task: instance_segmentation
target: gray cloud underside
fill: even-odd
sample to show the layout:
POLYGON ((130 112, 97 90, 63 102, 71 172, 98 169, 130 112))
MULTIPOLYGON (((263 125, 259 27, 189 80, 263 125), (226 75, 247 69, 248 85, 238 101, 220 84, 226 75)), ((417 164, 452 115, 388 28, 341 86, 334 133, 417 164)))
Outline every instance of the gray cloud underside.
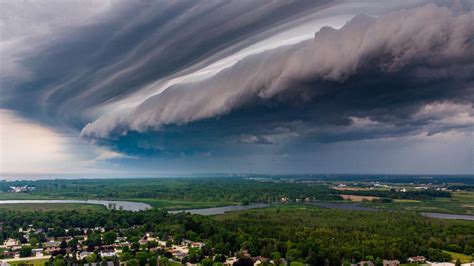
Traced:
MULTIPOLYGON (((95 115, 88 114, 95 108, 118 99, 124 98, 156 80, 173 77, 177 73, 183 75, 270 36, 273 29, 283 30, 292 21, 328 4, 329 0, 310 1, 141 1, 135 2, 121 1, 115 6, 89 23, 75 27, 70 27, 27 41, 27 48, 17 49, 13 52, 5 51, 9 60, 25 68, 19 73, 13 73, 6 63, 1 66, 2 95, 1 100, 2 107, 15 110, 24 115, 47 123, 60 121, 71 126, 82 126, 95 115)), ((5 21, 6 26, 12 22, 5 21)))
POLYGON ((186 129, 190 135, 204 129, 212 136, 211 132, 219 131, 221 135, 236 136, 236 141, 241 143, 272 144, 281 142, 285 139, 304 136, 317 141, 337 141, 351 139, 372 138, 410 134, 432 134, 449 130, 473 131, 474 119, 474 15, 472 11, 453 14, 451 10, 433 5, 397 12, 378 18, 357 16, 339 30, 326 27, 317 32, 313 39, 248 57, 208 79, 192 83, 175 85, 148 99, 138 106, 118 113, 106 114, 84 127, 80 136, 94 141, 107 142, 122 139, 138 134, 158 136, 186 129))

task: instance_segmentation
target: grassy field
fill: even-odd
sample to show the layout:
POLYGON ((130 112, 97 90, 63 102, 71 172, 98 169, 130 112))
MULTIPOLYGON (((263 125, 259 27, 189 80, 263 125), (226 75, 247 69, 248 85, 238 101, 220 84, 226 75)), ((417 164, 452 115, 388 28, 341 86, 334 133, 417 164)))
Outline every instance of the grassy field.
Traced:
POLYGON ((437 198, 426 200, 396 200, 392 203, 383 203, 365 202, 359 204, 364 206, 390 210, 401 210, 423 212, 435 212, 457 214, 467 214, 474 215, 474 192, 453 192, 451 198, 437 198))
MULTIPOLYGON (((0 192, 0 200, 27 200, 44 199, 48 199, 48 197, 42 196, 34 195, 27 193, 10 193, 0 192)), ((57 199, 59 198, 54 198, 57 199)))
POLYGON ((129 201, 133 201, 142 202, 150 205, 155 208, 159 208, 163 209, 172 210, 190 209, 205 208, 224 206, 231 205, 234 203, 218 202, 201 202, 179 201, 164 200, 156 199, 128 199, 129 201))
MULTIPOLYGON (((166 200, 157 199, 137 198, 131 199, 109 199, 112 200, 120 200, 140 202, 146 203, 150 205, 155 208, 160 208, 170 210, 190 209, 215 207, 231 205, 237 203, 219 202, 196 202, 188 201, 166 200)), ((71 199, 86 200, 86 198, 60 198, 56 197, 52 198, 41 196, 32 195, 27 193, 0 193, 0 200, 36 200, 40 199, 44 200, 51 199, 71 199)), ((45 206, 45 210, 62 210, 60 205, 64 205, 63 208, 66 209, 72 209, 67 206, 72 204, 32 204, 29 206, 27 206, 31 204, 21 204, 28 209, 26 210, 31 210, 35 207, 41 206, 45 206)), ((0 209, 11 209, 15 210, 20 208, 18 204, 0 204, 0 209)), ((85 209, 94 208, 94 205, 88 204, 77 204, 77 206, 70 206, 75 209, 78 206, 83 206, 80 208, 85 209)), ((95 206, 103 210, 103 206, 95 205, 95 206)))
POLYGON ((379 197, 370 196, 366 196, 352 195, 341 194, 340 196, 345 200, 349 200, 354 202, 371 201, 375 199, 378 199, 379 197))
POLYGON ((93 211, 106 210, 106 207, 102 205, 89 204, 69 203, 23 203, 19 204, 0 204, 0 210, 27 211, 56 211, 71 210, 86 211, 90 210, 93 211))
POLYGON ((399 203, 416 203, 421 202, 420 200, 404 199, 395 199, 394 202, 399 203))
POLYGON ((45 262, 49 261, 49 258, 26 258, 24 259, 10 259, 5 261, 7 261, 9 265, 14 266, 44 266, 45 264, 45 262))
POLYGON ((472 261, 472 257, 464 254, 454 252, 446 251, 442 251, 449 254, 452 256, 452 262, 455 262, 458 258, 461 262, 462 263, 468 263, 472 261))

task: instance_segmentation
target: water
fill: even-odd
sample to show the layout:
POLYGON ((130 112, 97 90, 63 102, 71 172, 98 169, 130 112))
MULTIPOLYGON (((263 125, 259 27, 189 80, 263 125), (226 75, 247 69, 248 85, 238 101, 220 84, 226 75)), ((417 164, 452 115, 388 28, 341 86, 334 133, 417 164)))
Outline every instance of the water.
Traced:
POLYGON ((270 206, 270 204, 258 203, 254 204, 246 205, 235 205, 220 207, 207 208, 197 209, 179 210, 175 211, 169 211, 169 213, 174 213, 172 214, 183 212, 187 212, 193 214, 206 215, 204 216, 213 215, 217 215, 227 213, 225 212, 238 211, 252 209, 258 208, 262 208, 270 206))
POLYGON ((122 201, 98 200, 0 200, 0 204, 12 204, 31 203, 35 204, 54 203, 71 203, 90 204, 94 204, 106 206, 108 208, 112 207, 116 209, 121 209, 131 211, 137 211, 149 209, 152 207, 145 203, 140 202, 122 201))
POLYGON ((446 219, 459 219, 463 220, 474 221, 474 215, 468 215, 454 214, 436 213, 426 212, 422 212, 421 215, 427 217, 431 218, 446 219))
MULTIPOLYGON (((350 210, 363 211, 380 211, 379 209, 359 206, 360 205, 345 203, 322 202, 314 202, 308 204, 314 205, 325 208, 336 209, 350 210)), ((454 219, 463 220, 474 221, 474 215, 450 214, 440 213, 426 212, 422 212, 421 215, 429 218, 448 219, 454 219)))
MULTIPOLYGON (((92 204, 102 205, 108 208, 112 206, 116 209, 121 209, 131 211, 137 211, 151 209, 151 205, 141 202, 123 201, 101 200, 0 200, 0 204, 13 204, 32 203, 36 204, 49 203, 69 203, 92 204)), ((175 214, 175 213, 186 212, 193 214, 206 215, 204 216, 224 214, 228 212, 245 210, 259 208, 264 208, 270 206, 270 204, 256 203, 257 204, 243 205, 234 205, 219 207, 170 211, 168 212, 175 214)), ((324 208, 349 210, 352 211, 379 211, 379 209, 359 206, 355 204, 330 202, 313 202, 309 204, 324 208)), ((427 212, 422 212, 421 215, 429 218, 448 219, 459 219, 463 220, 474 221, 474 215, 451 214, 427 212)))

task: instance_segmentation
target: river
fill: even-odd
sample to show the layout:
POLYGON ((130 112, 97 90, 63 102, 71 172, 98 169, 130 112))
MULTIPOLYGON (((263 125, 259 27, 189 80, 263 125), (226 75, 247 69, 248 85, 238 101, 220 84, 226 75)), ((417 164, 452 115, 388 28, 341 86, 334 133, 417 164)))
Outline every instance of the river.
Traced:
POLYGON ((31 203, 35 204, 50 203, 70 203, 89 204, 93 204, 102 205, 109 208, 121 209, 131 211, 137 211, 149 209, 152 207, 148 204, 140 202, 123 201, 101 200, 0 200, 0 204, 19 204, 26 203, 31 204, 31 203))
POLYGON ((169 211, 170 213, 174 213, 187 212, 193 214, 206 215, 204 216, 222 214, 233 211, 238 211, 251 209, 268 207, 271 204, 258 203, 254 203, 256 204, 244 205, 234 205, 219 207, 208 208, 196 209, 181 210, 173 211, 169 211))
MULTIPOLYGON (((0 200, 0 204, 12 204, 33 203, 37 204, 46 203, 69 203, 92 204, 102 205, 109 208, 121 209, 131 211, 139 211, 153 208, 148 204, 140 202, 104 200, 0 200)), ((270 206, 270 204, 260 203, 254 203, 256 204, 244 205, 232 205, 220 207, 207 208, 180 210, 170 211, 168 212, 174 214, 183 212, 187 212, 193 214, 197 214, 206 216, 223 214, 228 212, 245 210, 259 208, 264 208, 270 206)), ((313 202, 308 204, 324 208, 349 210, 352 211, 380 211, 379 209, 359 206, 359 205, 347 203, 327 202, 313 202)), ((453 214, 426 212, 421 212, 420 214, 425 217, 441 219, 456 219, 474 221, 474 215, 453 214)))

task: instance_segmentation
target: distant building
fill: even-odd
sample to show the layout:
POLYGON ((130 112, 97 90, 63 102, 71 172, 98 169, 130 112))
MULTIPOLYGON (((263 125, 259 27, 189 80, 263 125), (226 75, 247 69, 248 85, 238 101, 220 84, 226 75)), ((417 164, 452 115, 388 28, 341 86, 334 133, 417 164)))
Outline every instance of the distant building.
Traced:
POLYGON ((412 257, 408 258, 408 262, 413 263, 424 263, 426 262, 426 258, 423 256, 414 256, 416 257, 412 257))
POLYGON ((43 255, 43 249, 41 248, 34 248, 36 249, 32 249, 32 254, 37 257, 42 257, 43 255))
POLYGON ((116 256, 116 252, 115 249, 105 249, 100 251, 100 256, 103 257, 114 257, 116 256))
POLYGON ((10 186, 10 188, 9 192, 18 193, 23 192, 27 192, 31 191, 35 189, 35 187, 31 187, 24 185, 26 186, 10 186))
POLYGON ((79 257, 81 260, 91 255, 92 253, 93 252, 84 251, 80 253, 79 252, 79 257))
POLYGON ((400 265, 400 261, 396 260, 383 260, 383 266, 398 266, 400 265))
POLYGON ((19 245, 19 241, 15 239, 10 238, 6 240, 4 244, 7 247, 12 247, 17 246, 19 245))
POLYGON ((191 247, 198 248, 202 248, 205 244, 200 242, 193 242, 191 245, 191 247))
POLYGON ((44 245, 45 248, 55 248, 60 246, 61 242, 59 241, 48 241, 50 242, 45 242, 44 245))

